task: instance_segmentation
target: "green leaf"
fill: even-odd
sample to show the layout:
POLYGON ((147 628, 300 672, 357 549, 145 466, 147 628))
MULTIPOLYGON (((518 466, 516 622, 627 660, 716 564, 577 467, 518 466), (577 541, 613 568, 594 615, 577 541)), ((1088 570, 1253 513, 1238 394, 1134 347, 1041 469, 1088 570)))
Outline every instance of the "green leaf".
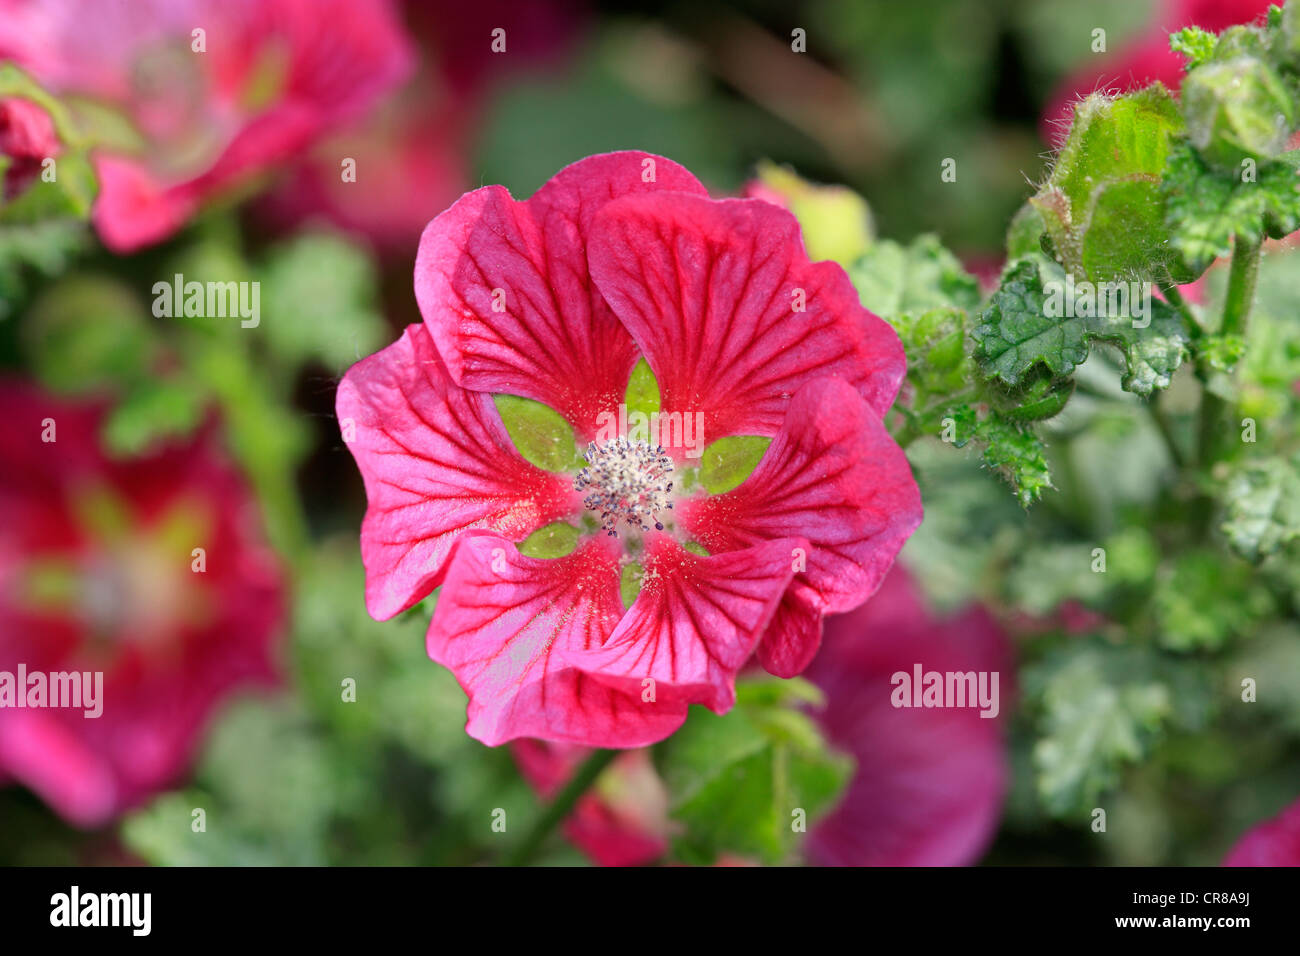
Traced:
POLYGON ((978 281, 963 269, 959 261, 932 235, 921 235, 907 247, 888 240, 877 241, 860 259, 846 268, 863 305, 875 314, 890 320, 903 313, 919 314, 935 308, 956 307, 971 310, 979 305, 980 293, 978 281))
POLYGON ((202 421, 207 397, 205 390, 198 383, 181 379, 137 380, 121 401, 114 406, 104 423, 102 436, 109 454, 125 457, 141 454, 157 442, 169 438, 182 438, 192 433, 202 421))
POLYGON ((261 328, 272 351, 282 358, 294 362, 316 359, 336 371, 377 350, 384 342, 387 328, 378 307, 378 287, 374 264, 365 250, 341 237, 326 232, 299 236, 271 251, 261 277, 263 287, 261 328))
POLYGON ((1169 650, 1183 652, 1198 650, 1220 650, 1233 640, 1251 634, 1256 624, 1274 611, 1274 602, 1267 589, 1248 564, 1224 560, 1220 553, 1209 549, 1182 552, 1160 576, 1151 604, 1156 619, 1158 644, 1169 650))
POLYGON ((1290 460, 1278 457, 1271 457, 1246 463, 1230 479, 1225 490, 1226 518, 1221 528, 1234 551, 1249 561, 1256 563, 1300 538, 1300 455, 1290 460))
POLYGON ((1168 224, 1173 233, 1171 242, 1196 274, 1200 274, 1216 259, 1231 254, 1233 236, 1280 238, 1300 229, 1300 183, 1297 179, 1297 169, 1300 165, 1300 150, 1286 153, 1276 161, 1257 165, 1255 182, 1242 178, 1243 169, 1229 174, 1214 171, 1202 161, 1190 147, 1183 145, 1172 154, 1162 189, 1166 198, 1165 212, 1168 224))
POLYGON ((572 427, 560 414, 541 402, 513 395, 500 394, 494 396, 494 401, 509 435, 520 454, 530 463, 551 472, 568 472, 582 467, 582 459, 576 446, 572 427))
POLYGON ((1174 711, 1169 690, 1163 683, 1134 679, 1115 681, 1107 672, 1102 653, 1091 647, 1049 660, 1026 673, 1026 684, 1032 689, 1041 684, 1042 734, 1033 751, 1039 797, 1048 812, 1056 816, 1083 815, 1096 806, 1102 794, 1117 787, 1121 766, 1141 760, 1153 736, 1174 711))
POLYGON ((974 431, 974 437, 986 445, 982 457, 987 466, 1003 475, 1011 485, 1022 505, 1026 507, 1041 496, 1044 491, 1053 487, 1043 441, 1031 428, 1007 421, 995 412, 978 422, 974 431))
POLYGON ((1056 378, 1065 377, 1088 356, 1085 319, 1048 316, 1043 282, 1037 260, 1026 259, 1013 266, 1004 276, 987 307, 979 316, 980 323, 973 331, 976 359, 986 377, 999 377, 1007 386, 1018 387, 1036 365, 1042 365, 1056 378))
POLYGON ((74 393, 122 385, 147 372, 156 352, 147 323, 145 306, 127 286, 104 276, 85 274, 67 277, 48 288, 30 307, 21 328, 24 350, 42 384, 58 391, 74 393))
POLYGON ((793 825, 802 818, 808 824, 832 805, 852 773, 852 760, 830 753, 815 722, 795 707, 809 697, 802 686, 748 692, 738 686, 738 704, 730 713, 720 716, 695 707, 685 726, 656 749, 656 760, 670 796, 670 815, 685 828, 676 841, 676 851, 688 862, 709 863, 728 853, 779 864, 789 858, 798 835, 793 825))
POLYGON ((771 438, 762 436, 727 436, 708 445, 703 452, 700 470, 700 482, 709 494, 721 494, 738 486, 754 472, 771 442, 771 438))
POLYGON ((1160 182, 1173 141, 1183 124, 1176 101, 1159 83, 1117 98, 1094 92, 1076 107, 1070 133, 1048 180, 1031 202, 1042 214, 1047 232, 1066 271, 1080 280, 1102 281, 1154 276, 1170 258, 1160 182))
MULTIPOLYGON (((1066 316, 1066 302, 1073 288, 1053 275, 1051 292, 1045 290, 1039 262, 1028 258, 1013 266, 1005 275, 974 331, 977 361, 984 375, 997 378, 1011 388, 1026 386, 1036 368, 1045 369, 1054 380, 1068 376, 1088 355, 1090 341, 1099 340, 1118 345, 1127 363, 1124 389, 1144 395, 1169 385, 1172 374, 1187 357, 1190 336, 1181 313, 1159 300, 1149 299, 1149 314, 1143 319, 1135 318, 1139 309, 1131 306, 1116 316, 1066 316), (1135 327, 1134 322, 1150 320, 1145 328, 1135 327)), ((1104 299, 1095 286, 1095 300, 1099 305, 1104 299)))

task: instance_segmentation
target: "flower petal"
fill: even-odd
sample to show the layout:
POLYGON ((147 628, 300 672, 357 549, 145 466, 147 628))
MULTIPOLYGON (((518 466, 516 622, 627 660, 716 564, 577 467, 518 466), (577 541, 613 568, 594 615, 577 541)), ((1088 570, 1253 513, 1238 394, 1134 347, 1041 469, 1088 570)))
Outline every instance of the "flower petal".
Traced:
POLYGON ((817 592, 809 586, 799 581, 794 581, 784 594, 756 650, 758 661, 769 673, 782 678, 789 678, 801 674, 814 658, 821 645, 823 616, 817 592))
POLYGON ((336 405, 339 422, 353 454, 365 482, 368 504, 360 538, 367 575, 366 602, 375 619, 387 619, 424 598, 441 581, 450 551, 457 537, 468 528, 488 528, 518 542, 543 525, 572 513, 579 500, 566 477, 543 471, 524 460, 515 450, 490 395, 464 390, 451 381, 425 328, 418 324, 409 326, 398 342, 352 366, 339 386, 336 405))
POLYGON ((525 558, 505 538, 479 531, 466 536, 457 547, 428 632, 430 658, 452 670, 470 698, 466 731, 492 747, 516 738, 529 736, 601 747, 635 747, 659 741, 677 729, 685 719, 686 706, 668 702, 642 702, 639 693, 624 693, 585 674, 565 661, 566 652, 598 647, 612 632, 623 610, 618 596, 618 554, 604 538, 590 538, 570 555, 556 559, 525 558))
POLYGON ((583 441, 595 434, 597 414, 619 405, 638 354, 632 341, 590 280, 585 250, 592 218, 602 205, 619 196, 665 189, 704 194, 704 189, 688 171, 669 160, 638 152, 619 152, 589 157, 562 170, 526 202, 514 201, 506 189, 494 185, 469 193, 430 223, 421 239, 415 274, 416 295, 425 321, 456 383, 473 390, 511 393, 544 402, 565 416, 583 441), (642 181, 653 170, 654 182, 642 181))
POLYGON ((832 262, 810 263, 795 219, 790 213, 760 200, 722 200, 668 193, 626 197, 607 204, 596 217, 588 249, 592 278, 644 353, 658 380, 665 411, 705 413, 704 428, 709 441, 732 434, 773 435, 778 431, 792 395, 813 375, 844 379, 861 393, 879 418, 891 406, 906 368, 900 339, 886 323, 863 308, 843 268, 832 262))
MULTIPOLYGON (((810 587, 800 595, 804 604, 820 613, 844 612, 864 602, 875 590, 909 535, 918 527, 922 514, 920 496, 905 456, 870 409, 846 382, 823 378, 802 387, 792 401, 787 419, 753 474, 738 487, 724 494, 686 500, 678 507, 684 524, 710 553, 727 552, 773 538, 804 536, 810 541, 805 568, 795 578, 810 587)), ((790 661, 808 660, 815 651, 816 630, 782 616, 777 622, 790 629, 772 640, 795 646, 769 647, 759 657, 766 662, 778 657, 787 663, 774 671, 786 677, 790 661)))
POLYGON ((634 694, 643 692, 645 679, 653 679, 655 698, 664 703, 701 703, 718 713, 727 711, 735 701, 734 677, 747 660, 791 579, 793 550, 808 545, 803 539, 765 541, 751 548, 705 557, 687 552, 668 536, 657 535, 649 542, 643 561, 645 571, 640 594, 607 642, 599 648, 565 653, 566 659, 601 681, 634 694))

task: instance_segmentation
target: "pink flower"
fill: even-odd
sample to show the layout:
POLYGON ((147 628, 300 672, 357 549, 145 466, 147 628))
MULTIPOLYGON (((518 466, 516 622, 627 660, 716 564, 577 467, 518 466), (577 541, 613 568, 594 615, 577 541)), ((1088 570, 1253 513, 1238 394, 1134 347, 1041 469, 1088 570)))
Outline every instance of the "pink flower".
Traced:
MULTIPOLYGON (((598 865, 613 867, 647 865, 667 853, 667 794, 655 771, 648 750, 635 750, 622 753, 599 778, 592 789, 580 797, 564 825, 565 836, 598 865)), ((588 749, 567 744, 552 744, 530 738, 513 742, 511 751, 524 777, 543 797, 552 799, 589 753, 588 749)))
POLYGON ((120 112, 126 120, 95 158, 102 187, 92 215, 103 242, 116 251, 129 251, 164 239, 183 225, 208 200, 250 183, 361 110, 405 77, 413 56, 387 0, 145 0, 127 5, 88 0, 0 0, 0 58, 12 58, 55 92, 91 99, 120 112))
POLYGON ((36 104, 22 98, 2 98, 0 102, 0 157, 9 161, 0 179, 0 201, 10 200, 23 191, 40 173, 44 159, 57 156, 62 149, 49 115, 36 104))
POLYGON ((1296 801, 1281 811, 1276 817, 1255 826, 1239 840, 1224 859, 1223 865, 1233 867, 1259 866, 1268 867, 1291 867, 1300 866, 1300 801, 1296 801))
POLYGON ((407 0, 401 5, 410 33, 425 52, 418 70, 405 86, 359 123, 321 142, 270 195, 264 207, 272 220, 294 224, 321 215, 343 229, 365 236, 385 253, 406 256, 431 217, 459 197, 471 183, 470 154, 492 86, 505 75, 561 54, 577 32, 579 20, 572 3, 558 0, 520 4, 514 0, 478 0, 470 5, 457 0, 407 0), (508 56, 490 52, 496 29, 505 30, 508 56), (355 161, 356 178, 343 179, 340 166, 345 158, 355 161))
POLYGON ((894 707, 891 698, 898 690, 892 676, 900 672, 911 677, 918 663, 924 672, 999 673, 999 710, 1005 709, 1012 692, 1012 661, 1008 643, 987 612, 975 607, 947 620, 934 616, 904 569, 896 566, 870 604, 828 621, 825 646, 806 674, 826 692, 827 705, 819 715, 831 744, 855 756, 858 768, 839 806, 809 833, 808 856, 817 865, 962 866, 976 861, 996 831, 1008 779, 1000 719, 982 716, 979 707, 894 707))
POLYGON ((626 151, 592 157, 566 168, 523 203, 496 185, 469 193, 427 226, 416 261, 415 290, 425 322, 350 370, 338 390, 337 413, 366 484, 369 506, 361 533, 369 610, 378 620, 392 617, 442 586, 428 636, 429 655, 454 671, 470 698, 467 732, 492 746, 520 736, 601 746, 636 747, 662 739, 680 725, 691 702, 725 712, 734 702, 734 675, 755 651, 767 669, 787 677, 802 670, 819 646, 822 615, 852 609, 869 597, 920 518, 920 500, 905 458, 880 424, 905 371, 901 345, 888 325, 862 308, 842 268, 808 261, 793 216, 760 200, 713 200, 687 171, 667 159, 626 151), (514 394, 546 404, 563 416, 588 453, 579 474, 545 471, 521 458, 505 430, 492 393, 514 394), (752 475, 732 491, 711 496, 683 480, 699 462, 682 438, 688 420, 697 439, 763 435, 772 441, 752 475), (663 413, 679 423, 667 449, 612 430, 634 366, 643 355, 657 379, 663 413), (514 545, 557 520, 582 532, 572 553, 551 559, 523 556, 514 545), (641 570, 641 592, 625 611, 619 578, 633 563, 641 570))
POLYGON ((1170 34, 1188 26, 1197 26, 1216 34, 1235 24, 1249 24, 1262 18, 1274 0, 1159 0, 1149 26, 1139 37, 1109 54, 1094 55, 1060 85, 1051 98, 1040 123, 1043 138, 1055 146, 1063 144, 1074 102, 1099 89, 1117 89, 1123 93, 1158 81, 1174 91, 1180 86, 1187 58, 1169 49, 1170 34))
MULTIPOLYGON (((0 773, 27 785, 72 824, 98 826, 178 780, 190 762, 205 724, 218 704, 238 685, 272 680, 271 642, 282 618, 282 585, 276 559, 263 542, 255 506, 242 480, 221 456, 211 435, 131 461, 111 461, 101 453, 97 437, 102 407, 72 404, 13 383, 0 385, 7 420, 0 442, 0 703, 0 773), (5 675, 15 681, 21 667, 28 675, 61 672, 103 673, 98 701, 99 717, 86 716, 86 708, 20 707, 6 698, 5 675)), ((32 701, 30 685, 18 690, 32 701)), ((88 694, 94 679, 82 678, 88 694)))

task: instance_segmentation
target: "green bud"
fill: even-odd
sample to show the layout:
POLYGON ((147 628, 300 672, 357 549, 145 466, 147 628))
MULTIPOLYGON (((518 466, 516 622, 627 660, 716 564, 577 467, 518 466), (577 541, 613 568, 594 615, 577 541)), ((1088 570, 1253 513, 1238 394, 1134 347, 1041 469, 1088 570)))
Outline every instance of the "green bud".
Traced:
POLYGON ((1269 161, 1285 151, 1294 123, 1293 106, 1282 81, 1270 66, 1256 57, 1243 55, 1224 62, 1206 64, 1191 71, 1183 84, 1182 95, 1189 139, 1207 163, 1223 171, 1238 174, 1243 160, 1269 161))
POLYGON ((1030 422, 1052 418, 1063 410, 1074 390, 1075 384, 1073 378, 1053 381, 1048 374, 1037 374, 1021 389, 1010 389, 994 384, 989 389, 990 402, 1006 419, 1018 422, 1030 422))

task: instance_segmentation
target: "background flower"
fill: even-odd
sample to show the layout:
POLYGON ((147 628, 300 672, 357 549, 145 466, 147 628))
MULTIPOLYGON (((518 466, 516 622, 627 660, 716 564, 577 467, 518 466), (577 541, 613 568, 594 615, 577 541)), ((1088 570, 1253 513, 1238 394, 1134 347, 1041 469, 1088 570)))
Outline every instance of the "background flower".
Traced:
POLYGON ((9 421, 0 439, 5 468, 0 478, 0 670, 10 674, 67 671, 103 672, 102 716, 87 718, 82 709, 5 709, 0 712, 0 770, 34 790, 71 823, 96 827, 178 781, 194 757, 203 729, 220 703, 237 687, 271 683, 276 675, 273 643, 284 613, 279 564, 262 539, 257 512, 246 487, 217 448, 213 434, 136 459, 115 462, 103 455, 98 436, 103 406, 71 403, 12 382, 0 386, 9 421))

